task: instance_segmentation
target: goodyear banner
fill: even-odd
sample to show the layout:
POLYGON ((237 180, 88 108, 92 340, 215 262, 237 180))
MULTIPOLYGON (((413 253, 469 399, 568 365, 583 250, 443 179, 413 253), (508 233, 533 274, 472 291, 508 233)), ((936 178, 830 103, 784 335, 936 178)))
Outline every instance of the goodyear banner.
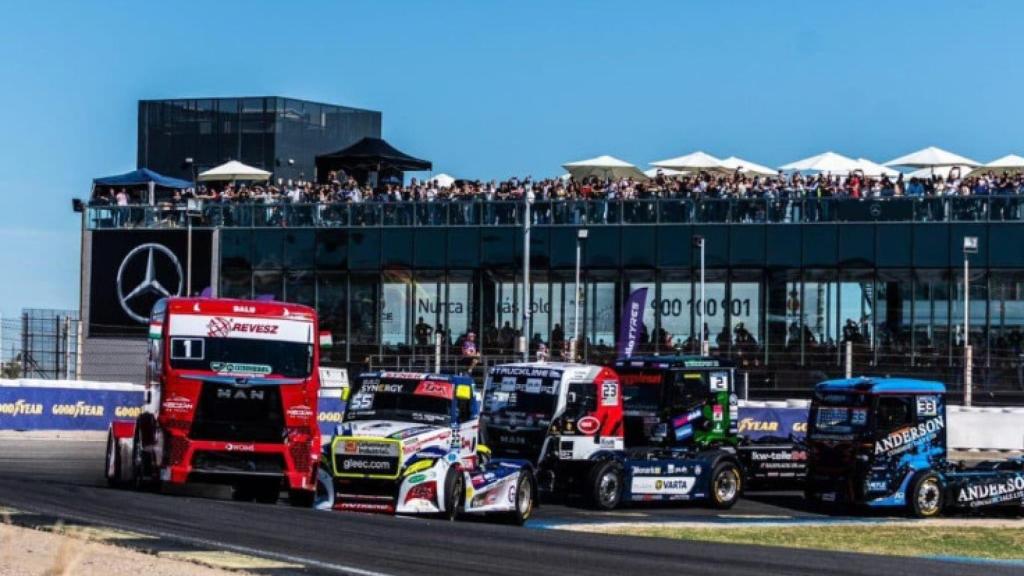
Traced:
POLYGON ((318 400, 318 420, 321 434, 324 438, 328 438, 334 434, 336 426, 341 423, 343 413, 345 404, 340 398, 331 398, 321 396, 318 400))
POLYGON ((740 407, 738 429, 741 436, 751 440, 758 440, 768 438, 792 438, 796 440, 803 440, 807 431, 808 408, 776 408, 754 407, 740 407))
POLYGON ((134 419, 140 412, 142 393, 138 391, 31 387, 0 387, 0 429, 9 430, 105 430, 112 419, 134 419))

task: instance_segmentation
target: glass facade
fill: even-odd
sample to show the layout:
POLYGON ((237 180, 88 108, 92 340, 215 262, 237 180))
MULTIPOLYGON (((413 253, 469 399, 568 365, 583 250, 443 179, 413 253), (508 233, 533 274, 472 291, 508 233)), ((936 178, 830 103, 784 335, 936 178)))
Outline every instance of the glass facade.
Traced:
POLYGON ((278 97, 234 98, 144 100, 139 102, 138 127, 138 167, 147 167, 163 174, 189 180, 193 179, 192 168, 184 160, 193 157, 197 173, 233 159, 272 172, 277 179, 313 180, 315 175, 315 156, 339 150, 367 136, 380 137, 381 113, 373 111, 278 97))
MULTIPOLYGON (((970 256, 970 341, 974 348, 977 394, 1011 394, 1024 390, 1021 362, 1024 343, 1024 252, 1007 250, 1000 240, 1019 236, 1024 224, 881 223, 862 225, 839 224, 644 226, 592 227, 583 247, 579 330, 582 352, 590 362, 606 362, 615 356, 621 304, 636 288, 648 288, 640 351, 658 353, 699 351, 701 320, 712 354, 733 358, 748 375, 750 390, 763 395, 799 395, 823 377, 842 375, 849 341, 855 372, 938 378, 955 390, 962 380, 963 330, 963 236, 979 236, 981 251, 970 256), (706 239, 705 295, 701 299, 698 264, 690 237, 699 234, 706 239)), ((329 361, 387 366, 432 366, 435 334, 442 334, 444 366, 456 366, 461 343, 473 331, 488 362, 513 358, 516 337, 526 333, 534 351, 543 343, 557 359, 575 330, 575 227, 537 226, 532 229, 529 315, 522 314, 522 229, 511 226, 440 228, 374 228, 220 229, 220 294, 253 298, 263 295, 316 305, 336 344, 329 361)))

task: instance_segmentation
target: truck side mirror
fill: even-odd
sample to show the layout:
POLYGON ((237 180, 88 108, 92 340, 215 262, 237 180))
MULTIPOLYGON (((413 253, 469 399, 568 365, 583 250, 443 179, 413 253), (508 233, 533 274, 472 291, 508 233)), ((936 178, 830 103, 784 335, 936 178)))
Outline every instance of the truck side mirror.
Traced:
POLYGON ((456 398, 460 400, 472 400, 472 390, 471 386, 465 384, 461 384, 456 387, 456 398))

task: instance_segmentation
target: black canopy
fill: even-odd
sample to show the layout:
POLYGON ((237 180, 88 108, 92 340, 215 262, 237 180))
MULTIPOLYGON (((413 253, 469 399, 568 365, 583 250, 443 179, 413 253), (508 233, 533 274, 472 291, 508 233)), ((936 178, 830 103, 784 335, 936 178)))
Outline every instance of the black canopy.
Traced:
POLYGON ((341 170, 360 179, 370 172, 377 172, 381 174, 393 174, 408 171, 423 171, 432 169, 432 162, 410 156, 398 150, 382 139, 369 137, 365 137, 352 145, 339 151, 315 157, 319 180, 326 180, 328 172, 341 170))

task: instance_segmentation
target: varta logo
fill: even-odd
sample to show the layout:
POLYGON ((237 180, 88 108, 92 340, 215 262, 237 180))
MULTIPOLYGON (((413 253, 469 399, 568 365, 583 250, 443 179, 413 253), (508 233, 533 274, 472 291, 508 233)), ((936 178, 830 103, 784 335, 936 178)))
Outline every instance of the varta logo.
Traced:
POLYGON ((260 400, 265 399, 265 391, 256 389, 236 389, 220 388, 217 392, 217 398, 222 399, 260 400))
POLYGON ((739 432, 777 432, 780 424, 776 421, 759 421, 748 417, 740 420, 739 425, 739 432))

